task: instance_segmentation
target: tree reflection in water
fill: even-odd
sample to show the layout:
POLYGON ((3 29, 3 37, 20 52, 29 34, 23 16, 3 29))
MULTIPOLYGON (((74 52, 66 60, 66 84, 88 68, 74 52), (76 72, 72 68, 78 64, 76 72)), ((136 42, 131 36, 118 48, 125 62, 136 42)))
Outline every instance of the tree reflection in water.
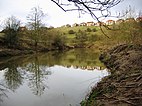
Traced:
POLYGON ((0 84, 0 106, 1 106, 1 102, 3 102, 3 99, 6 97, 8 97, 6 93, 7 91, 8 93, 8 88, 1 83, 0 84))
MULTIPOLYGON (((2 102, 2 97, 5 96, 7 96, 4 91, 4 90, 9 89, 14 92, 23 84, 25 79, 26 79, 30 82, 28 82, 29 89, 30 87, 33 93, 34 94, 40 96, 44 93, 45 88, 49 87, 44 82, 47 77, 47 75, 49 75, 52 73, 46 69, 50 69, 46 66, 48 65, 42 65, 41 60, 40 62, 37 56, 33 56, 32 59, 21 62, 21 59, 25 60, 22 58, 17 61, 18 60, 13 60, 9 61, 5 64, 2 65, 5 67, 4 72, 4 79, 2 80, 3 84, 3 87, 1 83, 0 86, 0 99, 2 102), (3 88, 5 87, 6 89, 3 88)), ((0 71, 2 71, 1 69, 0 71)))
POLYGON ((4 76, 5 76, 5 80, 6 84, 10 90, 11 89, 13 91, 15 91, 22 83, 22 79, 23 79, 21 75, 20 71, 17 70, 17 66, 15 65, 11 65, 13 64, 9 65, 7 66, 9 66, 6 70, 4 76))
POLYGON ((32 90, 35 95, 40 96, 44 93, 45 88, 47 88, 49 87, 45 84, 44 79, 47 78, 46 75, 50 75, 51 73, 51 72, 46 70, 47 68, 43 66, 41 66, 39 62, 38 57, 35 57, 34 60, 35 61, 27 65, 27 70, 25 70, 31 73, 27 76, 29 80, 29 85, 28 85, 32 90))
MULTIPOLYGON (((7 88, 12 90, 14 92, 23 84, 28 84, 27 88, 30 88, 34 95, 40 96, 44 93, 46 88, 48 88, 47 84, 48 83, 44 81, 47 80, 49 74, 50 76, 51 74, 51 70, 50 72, 49 67, 56 65, 67 67, 69 68, 70 67, 79 68, 83 70, 93 70, 97 68, 96 66, 101 67, 103 67, 103 64, 99 61, 98 56, 100 54, 92 50, 80 49, 74 50, 74 49, 69 51, 63 52, 52 52, 41 54, 37 54, 25 56, 17 57, 10 59, 6 60, 6 59, 0 61, 1 62, 0 66, 0 70, 4 70, 4 78, 3 83, 7 88)), ((2 86, 0 84, 0 98, 4 97, 2 96, 1 95, 7 96, 3 92, 2 86)))

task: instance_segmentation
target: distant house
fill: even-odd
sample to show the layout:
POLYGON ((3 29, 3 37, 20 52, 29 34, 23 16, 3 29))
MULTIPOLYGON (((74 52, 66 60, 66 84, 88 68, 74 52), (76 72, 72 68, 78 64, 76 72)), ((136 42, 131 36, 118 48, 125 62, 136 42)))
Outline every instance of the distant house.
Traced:
POLYGON ((87 26, 94 26, 96 24, 93 22, 87 22, 87 24, 86 22, 87 26))
POLYGON ((138 22, 142 21, 142 16, 137 18, 136 19, 137 23, 138 22))
POLYGON ((79 26, 79 24, 75 23, 71 26, 74 27, 79 26))
POLYGON ((17 30, 21 31, 24 31, 28 29, 24 26, 25 27, 19 27, 19 29, 17 30))
POLYGON ((116 22, 116 24, 119 24, 124 22, 124 19, 118 19, 116 22))
POLYGON ((84 22, 80 23, 80 26, 86 26, 88 25, 84 22))
POLYGON ((127 22, 134 22, 136 20, 133 18, 128 18, 124 21, 127 22))
POLYGON ((107 20, 106 23, 106 25, 111 25, 115 24, 115 21, 113 20, 107 20))
POLYGON ((94 25, 97 26, 102 26, 106 24, 103 22, 98 22, 94 25))

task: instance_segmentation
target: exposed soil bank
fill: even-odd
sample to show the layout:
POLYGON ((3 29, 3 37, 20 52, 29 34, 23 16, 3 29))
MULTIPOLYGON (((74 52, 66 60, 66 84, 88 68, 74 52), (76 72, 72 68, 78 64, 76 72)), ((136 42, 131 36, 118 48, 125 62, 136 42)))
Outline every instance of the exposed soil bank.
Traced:
POLYGON ((142 106, 142 45, 120 45, 116 47, 110 50, 109 50, 100 56, 100 60, 110 69, 111 75, 110 75, 106 77, 100 82, 98 83, 97 87, 94 87, 94 88, 87 99, 81 103, 82 105, 83 106, 142 106))

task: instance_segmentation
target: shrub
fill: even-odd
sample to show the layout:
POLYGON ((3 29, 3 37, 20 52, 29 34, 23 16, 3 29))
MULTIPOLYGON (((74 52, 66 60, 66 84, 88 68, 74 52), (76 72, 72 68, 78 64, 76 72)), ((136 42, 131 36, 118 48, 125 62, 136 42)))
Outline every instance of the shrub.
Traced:
POLYGON ((90 32, 93 31, 89 28, 88 27, 86 31, 88 32, 90 32))
POLYGON ((76 39, 79 46, 82 47, 84 46, 86 41, 88 40, 87 33, 84 31, 79 30, 77 34, 76 32, 76 39))
POLYGON ((54 35, 53 41, 52 45, 57 48, 61 50, 62 49, 64 49, 65 45, 66 37, 60 34, 56 34, 58 35, 54 35))
POLYGON ((71 30, 69 30, 68 33, 71 34, 75 34, 75 31, 71 30))
POLYGON ((17 31, 13 30, 14 29, 10 29, 6 31, 5 34, 4 38, 5 42, 7 45, 7 46, 11 47, 17 45, 18 41, 17 31))
POLYGON ((97 31, 96 28, 93 28, 92 31, 95 32, 97 31))
POLYGON ((99 38, 97 34, 92 34, 89 38, 91 42, 95 42, 95 41, 99 40, 99 38))

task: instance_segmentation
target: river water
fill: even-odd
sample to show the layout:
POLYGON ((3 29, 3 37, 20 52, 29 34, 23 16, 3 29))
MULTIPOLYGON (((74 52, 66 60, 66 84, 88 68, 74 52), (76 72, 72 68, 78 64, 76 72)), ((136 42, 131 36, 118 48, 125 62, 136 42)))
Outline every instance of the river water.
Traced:
POLYGON ((43 53, 31 55, 21 56, 9 58, 4 58, 0 60, 0 106, 80 106, 80 104, 81 100, 85 99, 86 96, 90 91, 103 77, 108 75, 109 74, 107 70, 104 66, 99 60, 98 57, 99 57, 99 53, 88 49, 75 49, 73 50, 61 52, 58 51, 54 52, 43 53))

